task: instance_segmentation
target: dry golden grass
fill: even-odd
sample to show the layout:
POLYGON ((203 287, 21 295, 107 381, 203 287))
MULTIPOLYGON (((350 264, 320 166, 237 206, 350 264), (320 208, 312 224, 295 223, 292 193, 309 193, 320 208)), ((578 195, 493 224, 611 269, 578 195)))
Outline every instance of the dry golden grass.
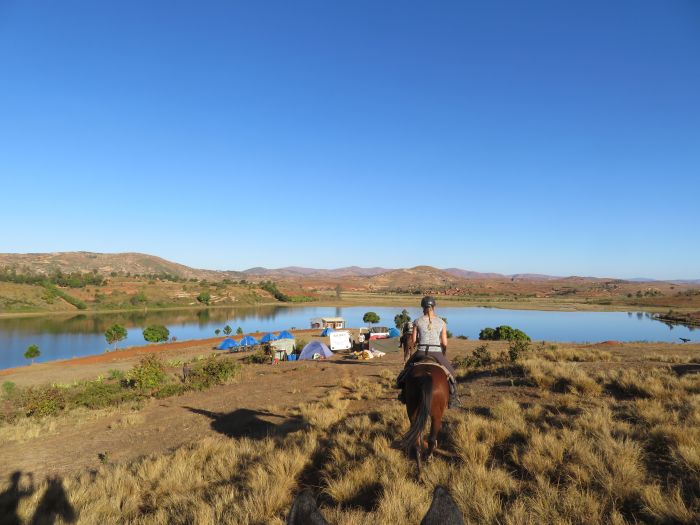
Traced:
POLYGON ((87 422, 105 418, 128 410, 127 406, 111 407, 103 409, 89 409, 80 407, 55 417, 33 418, 19 418, 15 421, 0 423, 0 442, 24 442, 38 437, 59 433, 61 429, 70 426, 77 426, 87 422))
POLYGON ((602 391, 602 386, 593 378, 575 364, 552 362, 536 359, 528 359, 522 362, 522 367, 525 377, 536 386, 556 392, 593 396, 599 395, 602 391))
MULTIPOLYGON (((435 485, 447 486, 468 523, 520 524, 559 523, 569 524, 700 523, 700 377, 690 374, 679 376, 668 367, 589 372, 586 363, 532 358, 520 364, 526 381, 512 384, 512 393, 478 413, 467 410, 449 411, 439 446, 448 454, 436 456, 424 468, 422 478, 417 477, 415 464, 390 445, 409 426, 404 408, 396 402, 387 402, 393 377, 388 373, 369 380, 347 380, 320 401, 299 407, 297 413, 307 423, 303 429, 283 436, 258 440, 209 438, 167 454, 145 458, 128 465, 103 465, 98 472, 66 479, 63 483, 69 499, 78 514, 78 523, 134 523, 145 524, 184 523, 283 523, 294 494, 303 486, 313 486, 318 493, 321 511, 329 522, 340 525, 418 523, 429 507, 435 485), (518 397, 521 383, 539 386, 540 400, 526 404, 518 397), (358 400, 355 412, 349 398, 358 400)), ((46 488, 46 483, 19 505, 20 517, 29 520, 46 488)))
POLYGON ((581 362, 594 361, 614 361, 618 360, 609 352, 596 349, 572 348, 549 348, 535 351, 535 355, 540 358, 550 361, 556 362, 565 361, 581 362))

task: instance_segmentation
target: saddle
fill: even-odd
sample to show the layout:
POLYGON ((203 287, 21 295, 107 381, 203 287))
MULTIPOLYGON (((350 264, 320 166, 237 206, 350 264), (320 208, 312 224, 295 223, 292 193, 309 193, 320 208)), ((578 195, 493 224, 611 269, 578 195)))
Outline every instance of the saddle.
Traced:
POLYGON ((423 366, 433 366, 438 367, 444 371, 449 381, 454 381, 454 379, 447 368, 441 364, 433 357, 429 355, 423 355, 416 358, 416 360, 412 363, 412 367, 423 366))

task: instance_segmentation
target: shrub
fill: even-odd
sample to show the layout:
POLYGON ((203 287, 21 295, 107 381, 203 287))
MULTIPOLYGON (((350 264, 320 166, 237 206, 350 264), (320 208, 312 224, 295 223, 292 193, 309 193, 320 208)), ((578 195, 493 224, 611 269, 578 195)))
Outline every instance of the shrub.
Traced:
POLYGON ((295 352, 299 353, 307 344, 307 341, 304 339, 299 339, 295 341, 295 352))
POLYGON ((169 383, 156 390, 154 394, 154 397, 161 399, 177 395, 181 395, 188 390, 188 386, 180 383, 169 383))
POLYGON ((476 347, 472 354, 475 366, 485 366, 491 364, 493 359, 488 349, 488 345, 484 344, 476 347))
POLYGON ((511 342, 508 349, 508 355, 511 362, 514 362, 520 359, 529 349, 530 345, 528 341, 522 340, 516 340, 511 342))
POLYGON ((196 297, 197 301, 203 304, 209 305, 210 303, 211 297, 209 293, 207 292, 202 292, 196 297))
POLYGON ((2 389, 3 393, 6 398, 10 398, 14 396, 17 391, 17 388, 15 383, 11 381, 4 381, 2 385, 2 389))
POLYGON ((116 369, 110 369, 108 375, 108 379, 115 380, 122 380, 125 376, 125 375, 124 371, 116 369))
POLYGON ((224 334, 228 336, 229 335, 232 333, 232 329, 230 325, 226 324, 223 330, 224 334))
POLYGON ((120 383, 112 383, 97 381, 93 381, 87 383, 75 392, 72 401, 75 405, 93 409, 104 408, 110 406, 119 404, 129 399, 133 398, 133 393, 123 388, 120 383))
POLYGON ((158 387, 165 382, 166 375, 162 361, 153 355, 147 355, 141 359, 140 363, 131 369, 127 375, 126 384, 135 387, 140 390, 150 390, 158 387))
POLYGON ((143 330, 143 336, 146 341, 153 343, 167 341, 170 333, 167 327, 160 325, 152 325, 143 330))
POLYGON ((246 357, 242 360, 247 364, 264 364, 270 362, 270 356, 261 351, 258 351, 246 357))
POLYGON ((192 387, 199 390, 210 387, 217 384, 221 384, 234 377, 240 372, 240 364, 231 359, 218 359, 214 354, 205 359, 198 362, 196 366, 191 370, 189 378, 192 387))
POLYGON ((521 330, 513 328, 507 325, 501 325, 494 329, 489 327, 485 328, 480 331, 479 338, 481 340, 500 340, 515 341, 519 340, 526 341, 531 341, 531 338, 521 330))
POLYGON ((66 404, 64 393, 58 388, 52 386, 50 387, 29 387, 25 393, 24 408, 27 416, 42 417, 55 415, 65 408, 66 404))
POLYGON ((492 328, 488 327, 486 327, 480 331, 479 338, 479 340, 496 340, 496 330, 492 328))

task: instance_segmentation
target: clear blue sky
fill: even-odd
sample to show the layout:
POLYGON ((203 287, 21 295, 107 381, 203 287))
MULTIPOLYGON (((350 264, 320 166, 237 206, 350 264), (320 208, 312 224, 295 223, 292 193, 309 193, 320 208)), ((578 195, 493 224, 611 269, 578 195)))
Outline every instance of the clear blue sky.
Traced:
POLYGON ((0 252, 65 251, 142 251, 198 267, 224 269, 292 265, 335 267, 353 264, 402 267, 425 264, 485 271, 700 279, 700 2, 693 0, 451 2, 305 1, 255 2, 97 2, 0 0, 0 252))

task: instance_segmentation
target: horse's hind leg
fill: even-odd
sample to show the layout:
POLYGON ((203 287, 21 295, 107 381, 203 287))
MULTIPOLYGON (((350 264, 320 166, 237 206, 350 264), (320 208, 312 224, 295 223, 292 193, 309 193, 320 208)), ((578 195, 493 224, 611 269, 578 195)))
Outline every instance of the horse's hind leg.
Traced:
POLYGON ((433 416, 431 419, 431 428, 428 441, 429 441, 428 445, 427 458, 430 459, 434 451, 437 447, 437 437, 441 428, 442 422, 440 418, 433 416))

